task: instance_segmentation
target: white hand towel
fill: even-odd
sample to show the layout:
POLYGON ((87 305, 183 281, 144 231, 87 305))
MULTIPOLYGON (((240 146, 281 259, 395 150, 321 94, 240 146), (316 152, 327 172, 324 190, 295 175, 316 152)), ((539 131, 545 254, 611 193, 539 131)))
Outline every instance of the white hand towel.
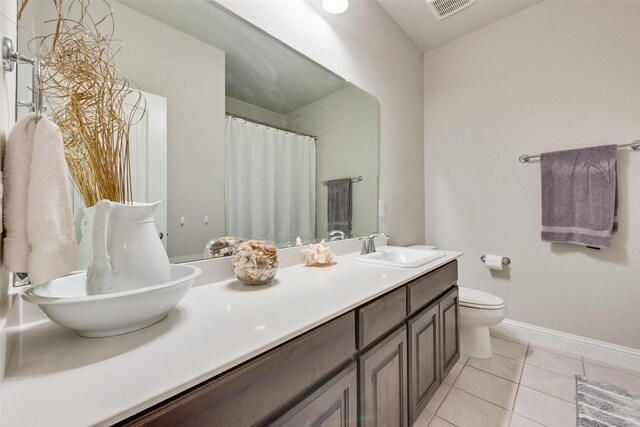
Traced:
POLYGON ((30 247, 27 238, 27 195, 34 134, 36 125, 35 114, 29 114, 19 119, 14 126, 9 135, 6 142, 3 172, 4 195, 3 212, 5 231, 3 254, 4 262, 7 269, 13 272, 28 272, 28 258, 30 247))
POLYGON ((34 134, 28 193, 27 226, 27 236, 31 249, 28 261, 28 271, 31 284, 40 284, 62 276, 74 270, 77 265, 77 245, 72 239, 73 223, 67 169, 62 135, 58 126, 43 116, 37 123, 34 134))

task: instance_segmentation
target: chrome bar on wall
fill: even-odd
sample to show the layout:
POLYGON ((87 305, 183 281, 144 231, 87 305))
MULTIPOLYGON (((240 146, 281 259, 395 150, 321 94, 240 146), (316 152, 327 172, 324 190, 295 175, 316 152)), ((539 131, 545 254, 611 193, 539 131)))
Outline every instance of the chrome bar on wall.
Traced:
MULTIPOLYGON (((357 176, 359 177, 351 178, 352 183, 353 182, 359 182, 363 181, 363 177, 361 176, 357 176)), ((326 186, 328 182, 328 180, 324 180, 323 182, 322 180, 322 185, 326 186)))
POLYGON ((29 58, 15 50, 13 42, 10 38, 4 37, 2 41, 2 53, 4 72, 12 72, 17 64, 28 64, 32 65, 32 75, 31 102, 27 102, 18 100, 17 105, 23 107, 28 107, 30 112, 36 112, 36 120, 38 120, 46 109, 43 104, 43 94, 41 88, 42 69, 43 67, 42 61, 37 57, 29 58))
MULTIPOLYGON (((631 143, 625 144, 621 144, 617 146, 618 149, 629 148, 630 148, 634 151, 640 151, 640 140, 636 140, 631 143)), ((524 154, 519 157, 519 161, 522 163, 528 163, 530 160, 535 159, 539 159, 541 155, 532 155, 524 154)))
POLYGON ((289 129, 268 123, 260 121, 246 117, 234 114, 229 112, 225 112, 225 116, 227 116, 243 120, 246 122, 252 123, 276 129, 277 130, 311 138, 317 141, 318 140, 318 136, 309 135, 289 129))

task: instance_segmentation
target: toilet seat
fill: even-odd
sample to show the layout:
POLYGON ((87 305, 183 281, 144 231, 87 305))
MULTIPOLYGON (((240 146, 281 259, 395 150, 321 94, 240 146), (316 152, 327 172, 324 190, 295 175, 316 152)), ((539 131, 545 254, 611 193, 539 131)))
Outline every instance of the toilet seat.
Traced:
POLYGON ((459 287, 459 305, 462 307, 485 310, 499 310, 504 309, 506 305, 503 299, 497 296, 481 291, 474 289, 459 287))

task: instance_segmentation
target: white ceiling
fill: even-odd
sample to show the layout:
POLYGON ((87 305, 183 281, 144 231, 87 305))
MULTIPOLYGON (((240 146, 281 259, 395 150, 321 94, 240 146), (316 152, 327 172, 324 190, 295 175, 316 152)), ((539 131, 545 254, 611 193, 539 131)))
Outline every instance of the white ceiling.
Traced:
POLYGON ((448 17, 438 21, 432 13, 424 0, 377 0, 382 6, 416 44, 425 52, 490 24, 536 4, 542 0, 480 0, 464 9, 448 17))
POLYGON ((215 47, 225 51, 226 77, 226 94, 231 97, 281 114, 285 114, 324 97, 348 85, 346 81, 212 2, 205 0, 176 1, 120 0, 120 3, 215 47))

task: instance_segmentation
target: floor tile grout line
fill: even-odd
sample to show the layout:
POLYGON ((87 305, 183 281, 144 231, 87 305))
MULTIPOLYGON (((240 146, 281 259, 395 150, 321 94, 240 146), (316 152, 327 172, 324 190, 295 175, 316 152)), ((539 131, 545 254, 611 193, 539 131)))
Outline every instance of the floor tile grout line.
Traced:
MULTIPOLYGON (((521 372, 520 370, 520 375, 518 379, 518 384, 520 385, 524 371, 524 370, 526 363, 526 358, 525 356, 525 361, 523 361, 523 366, 521 372)), ((529 344, 527 344, 526 352, 528 355, 529 348, 529 344)))
MULTIPOLYGON (((516 344, 525 345, 529 348, 533 348, 560 356, 575 360, 582 360, 584 363, 584 356, 575 353, 571 353, 565 352, 548 347, 532 345, 531 343, 526 343, 522 341, 516 341, 516 339, 504 336, 493 334, 495 333, 490 333, 490 336, 496 338, 500 339, 516 344), (570 354, 576 357, 569 356, 569 354, 570 354)), ((632 375, 640 377, 640 371, 635 374, 627 372, 621 371, 615 367, 602 365, 601 363, 605 363, 607 362, 597 361, 585 362, 593 364, 603 367, 608 368, 632 375)), ((505 357, 509 357, 510 356, 501 355, 505 357)))
POLYGON ((568 378, 574 378, 575 374, 571 375, 560 373, 556 371, 543 367, 533 364, 529 363, 525 363, 525 367, 527 366, 531 366, 545 371, 551 373, 562 376, 568 378))
POLYGON ((547 425, 542 423, 542 422, 534 420, 528 417, 518 413, 513 412, 515 414, 530 421, 535 423, 544 427, 548 427, 547 425))
MULTIPOLYGON (((583 356, 573 353, 562 352, 561 350, 556 350, 548 347, 531 345, 531 343, 527 343, 520 341, 513 341, 516 340, 508 337, 490 334, 491 337, 502 339, 511 343, 523 345, 527 346, 527 350, 532 348, 536 348, 539 350, 548 352, 557 355, 569 358, 569 359, 578 360, 583 359, 583 356), (575 357, 568 356, 569 353, 575 356, 575 357)), ((640 377, 640 371, 638 375, 640 377)))
MULTIPOLYGON (((440 403, 437 407, 434 412, 434 417, 437 416, 438 411, 442 405, 453 388, 454 388, 452 384, 449 389, 446 393, 444 397, 440 403)), ((439 417, 443 419, 444 419, 449 422, 449 421, 442 417, 439 417)))
MULTIPOLYGON (((550 394, 544 391, 539 390, 529 385, 522 384, 518 385, 521 386, 547 396, 550 397, 575 405, 575 401, 574 400, 570 401, 550 394)), ((519 388, 518 391, 519 393, 519 388)))
POLYGON ((501 376, 482 368, 469 364, 471 357, 465 354, 466 360, 456 362, 461 364, 461 368, 456 377, 450 385, 442 400, 433 413, 433 417, 430 421, 430 425, 437 417, 455 426, 457 425, 447 419, 439 415, 438 412, 454 388, 460 392, 508 412, 506 419, 510 425, 513 421, 514 415, 535 423, 544 426, 542 422, 534 420, 515 411, 516 404, 521 393, 521 386, 532 391, 572 406, 576 406, 575 400, 567 400, 538 389, 534 386, 523 384, 524 370, 527 364, 537 369, 540 369, 548 373, 559 375, 565 378, 575 378, 575 374, 571 375, 554 370, 547 367, 528 362, 530 354, 535 349, 568 359, 575 360, 580 362, 580 374, 586 376, 586 365, 589 364, 614 371, 622 374, 634 377, 639 377, 625 368, 607 364, 604 362, 586 360, 584 356, 580 355, 573 357, 562 354, 550 349, 536 347, 529 343, 515 342, 500 336, 494 336, 497 338, 504 339, 513 343, 525 346, 525 360, 519 360, 507 355, 493 352, 494 354, 506 359, 519 363, 521 367, 518 377, 517 382, 512 379, 501 376), (511 409, 505 408, 484 398, 463 389, 457 386, 460 377, 466 366, 501 379, 508 381, 517 385, 516 391, 511 409))
POLYGON ((516 396, 515 396, 511 411, 514 412, 516 404, 520 390, 521 384, 518 384, 518 386, 516 392, 516 396))
MULTIPOLYGON (((571 377, 575 375, 575 373, 571 374, 562 373, 555 370, 544 367, 531 363, 525 363, 525 365, 528 365, 533 366, 537 368, 546 370, 555 374, 564 376, 565 377, 571 377)), ((583 367, 583 366, 581 363, 581 367, 583 367)))
POLYGON ((516 342, 517 338, 513 338, 494 334, 490 332, 490 336, 498 338, 517 344, 525 345, 529 345, 529 343, 521 341, 517 341, 516 342))
POLYGON ((431 423, 436 417, 441 419, 445 421, 445 422, 454 426, 455 427, 459 427, 458 425, 451 422, 443 418, 436 415, 435 414, 433 418, 430 422, 429 425, 431 425, 431 423))
MULTIPOLYGON (((439 418, 452 425, 455 427, 459 427, 458 425, 441 417, 434 415, 434 420, 436 417, 439 418)), ((432 420, 433 422, 433 419, 432 420)))
MULTIPOLYGON (((524 370, 524 365, 523 363, 523 368, 519 379, 518 384, 516 391, 516 395, 513 402, 512 409, 512 414, 515 413, 515 408, 519 393, 521 385, 522 377, 524 370)), ((526 354, 528 354, 529 344, 527 344, 526 350, 526 354)))
MULTIPOLYGON (((590 359, 587 362, 583 356, 583 365, 589 364, 597 366, 601 368, 609 369, 617 372, 629 375, 635 377, 640 378, 640 371, 636 371, 632 369, 626 368, 621 366, 613 365, 609 363, 590 359)), ((586 368, 585 370, 585 376, 586 374, 586 368)))
MULTIPOLYGON (((514 382, 512 379, 506 378, 503 377, 487 370, 482 368, 470 365, 467 366, 480 370, 484 372, 498 377, 504 379, 508 381, 514 382)), ((522 370, 524 369, 524 365, 523 363, 522 370)))
MULTIPOLYGON (((528 344, 520 343, 518 343, 501 338, 503 337, 491 336, 493 338, 501 339, 510 343, 520 345, 525 347, 525 359, 526 357, 526 353, 528 346, 528 344)), ((514 360, 522 362, 524 362, 524 358, 523 360, 517 359, 508 355, 503 354, 499 353, 494 350, 493 349, 493 354, 495 354, 514 360)))
POLYGON ((584 357, 583 356, 575 353, 563 352, 560 350, 556 350, 548 347, 540 346, 529 344, 529 347, 532 348, 559 356, 574 360, 580 360, 584 357), (574 356, 576 357, 571 357, 574 356))
POLYGON ((495 355, 498 355, 515 361, 524 363, 524 361, 526 358, 526 356, 525 355, 525 359, 519 360, 521 359, 516 359, 507 355, 506 355, 493 351, 494 356, 495 355))
MULTIPOLYGON (((526 385, 522 384, 522 378, 524 373, 524 369, 527 365, 526 363, 522 370, 519 382, 518 392, 516 393, 519 394, 521 386, 535 391, 544 395, 558 399, 569 403, 573 403, 573 402, 550 394, 544 391, 539 390, 530 385, 526 385)), ((561 375, 567 378, 572 378, 566 375, 560 374, 554 371, 534 365, 529 363, 528 365, 538 368, 557 375, 561 375)), ((514 411, 515 409, 515 400, 514 402, 514 411)), ((516 398, 517 401, 517 394, 516 398)))
MULTIPOLYGON (((515 381, 508 379, 502 377, 493 373, 489 372, 473 366, 469 365, 468 367, 472 369, 474 369, 486 374, 493 376, 502 380, 510 382, 517 385, 519 384, 519 381, 515 381)), ((459 375, 456 379, 456 381, 457 383, 457 379, 461 376, 459 375)), ((460 374, 463 372, 461 370, 461 372, 460 374)))
MULTIPOLYGON (((512 412, 512 411, 494 403, 487 400, 481 397, 475 395, 471 393, 453 386, 451 389, 453 389, 454 388, 459 391, 473 397, 483 401, 492 405, 504 411, 508 412, 512 412)), ((445 418, 441 417, 439 417, 443 419, 445 418)), ((448 392, 450 393, 451 390, 448 392)))
POLYGON ((561 401, 566 403, 573 404, 574 407, 575 405, 576 404, 569 401, 550 394, 536 389, 532 387, 527 385, 521 384, 521 387, 523 387, 541 394, 545 394, 544 395, 561 401))
MULTIPOLYGON (((515 407, 515 403, 517 398, 518 391, 520 386, 520 379, 517 383, 513 381, 483 370, 470 365, 469 366, 470 368, 475 369, 482 372, 495 377, 512 383, 516 385, 516 395, 514 396, 514 400, 512 405, 512 409, 505 408, 501 406, 487 400, 481 397, 455 386, 462 373, 462 370, 457 378, 452 387, 485 401, 513 413, 513 408, 515 407)), ((522 375, 522 371, 519 378, 521 379, 522 375)))

